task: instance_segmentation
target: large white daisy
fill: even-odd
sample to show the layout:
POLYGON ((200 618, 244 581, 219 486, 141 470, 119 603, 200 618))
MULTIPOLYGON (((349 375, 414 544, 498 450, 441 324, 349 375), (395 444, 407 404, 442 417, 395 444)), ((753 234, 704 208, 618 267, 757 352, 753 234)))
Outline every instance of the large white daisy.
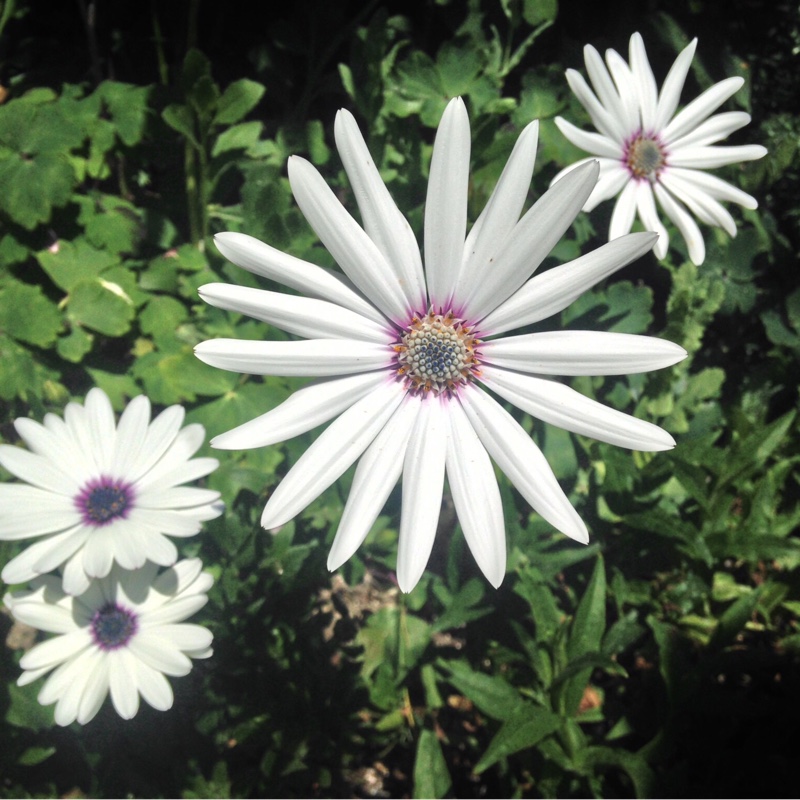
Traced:
POLYGON ((286 523, 360 458, 327 565, 335 570, 360 546, 400 476, 403 480, 397 575, 401 590, 411 591, 425 569, 437 527, 446 474, 464 535, 478 564, 493 586, 503 581, 506 559, 504 521, 493 459, 529 503, 551 524, 579 542, 588 541, 587 529, 567 499, 539 448, 509 412, 483 388, 544 421, 614 444, 648 451, 674 447, 671 436, 656 426, 604 406, 543 375, 602 375, 651 370, 676 363, 686 355, 680 346, 652 337, 573 330, 498 336, 556 314, 590 286, 649 250, 656 238, 652 233, 631 234, 569 263, 530 278, 576 216, 597 181, 597 164, 588 164, 560 180, 520 218, 532 178, 538 131, 535 121, 522 132, 488 204, 466 238, 470 145, 469 121, 463 101, 454 98, 446 108, 434 143, 425 211, 424 270, 415 236, 385 187, 352 115, 340 110, 335 125, 336 142, 361 212, 363 228, 351 217, 311 163, 295 156, 289 160, 289 177, 296 202, 345 275, 313 266, 238 232, 217 235, 219 250, 237 265, 302 292, 307 297, 220 284, 201 286, 200 295, 212 305, 240 312, 304 338, 300 341, 211 340, 197 345, 196 354, 206 363, 241 373, 320 377, 271 411, 212 440, 212 447, 232 449, 266 446, 295 436, 335 418, 284 477, 268 501, 261 522, 269 530, 286 523))
POLYGON ((57 636, 35 645, 19 662, 24 671, 17 683, 25 686, 53 670, 37 697, 43 705, 55 704, 55 721, 64 726, 76 720, 83 725, 94 717, 109 693, 118 715, 129 720, 138 712, 140 696, 157 711, 171 708, 174 694, 165 676, 182 676, 190 673, 192 658, 208 658, 211 654, 212 634, 202 626, 183 622, 207 603, 206 593, 214 582, 211 574, 203 572, 200 559, 187 559, 157 575, 158 567, 149 562, 139 570, 127 571, 115 565, 106 577, 93 580, 84 592, 77 596, 65 594, 57 577, 45 576, 35 579, 30 590, 6 594, 4 602, 17 620, 57 636))
POLYGON ((62 567, 64 591, 74 595, 85 591, 92 577, 106 577, 115 561, 127 569, 142 567, 147 559, 164 567, 175 563, 178 556, 175 544, 166 536, 189 537, 199 532, 202 522, 217 517, 223 509, 216 491, 180 485, 211 473, 218 465, 216 458, 190 458, 204 442, 204 427, 195 423, 181 429, 185 410, 179 406, 169 407, 151 422, 151 404, 145 396, 136 397, 127 406, 116 425, 111 403, 103 391, 96 387, 87 394, 84 407, 73 401, 66 406, 63 420, 55 414, 46 414, 43 425, 25 417, 15 420, 15 428, 28 448, 0 444, 0 465, 26 483, 0 483, 0 540, 41 539, 9 562, 1 573, 6 583, 20 583, 62 567))
MULTIPOLYGON (((584 49, 586 67, 594 92, 577 70, 567 69, 566 76, 571 89, 587 111, 597 132, 585 132, 561 117, 555 118, 560 131, 575 145, 597 157, 600 165, 600 179, 583 207, 588 212, 604 200, 619 195, 612 214, 609 232, 610 241, 629 231, 637 214, 645 228, 660 233, 653 252, 662 260, 668 251, 669 236, 657 213, 655 199, 686 241, 690 259, 699 266, 705 259, 705 241, 692 215, 705 224, 722 227, 734 238, 738 229, 732 216, 719 201, 733 202, 751 210, 757 208, 757 199, 704 170, 763 157, 768 151, 761 145, 712 146, 751 121, 749 115, 741 110, 711 115, 745 83, 742 77, 730 77, 712 86, 676 114, 680 96, 698 43, 696 38, 678 55, 659 92, 640 33, 634 33, 630 40, 629 64, 613 49, 606 50, 606 66, 595 48, 588 44, 584 49)), ((589 160, 585 158, 560 173, 555 180, 589 160)))

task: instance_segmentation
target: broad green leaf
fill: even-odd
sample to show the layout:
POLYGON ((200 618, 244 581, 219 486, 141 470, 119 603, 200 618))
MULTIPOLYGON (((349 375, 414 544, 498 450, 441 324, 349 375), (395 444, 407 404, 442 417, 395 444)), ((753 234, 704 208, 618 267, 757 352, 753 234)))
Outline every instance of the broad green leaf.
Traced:
POLYGON ((512 716, 506 721, 490 743, 487 749, 473 769, 475 773, 481 773, 501 759, 518 752, 537 745, 540 741, 554 732, 562 725, 562 718, 545 708, 529 703, 521 703, 512 716))
POLYGON ((117 257, 105 251, 95 249, 82 238, 74 241, 59 241, 56 247, 36 253, 37 261, 55 284, 68 293, 77 285, 99 275, 119 262, 117 257))
POLYGON ((143 137, 148 114, 150 113, 149 102, 152 87, 146 86, 138 86, 131 84, 109 80, 102 83, 97 89, 108 108, 116 131, 120 139, 126 146, 131 147, 139 143, 143 137))
POLYGON ((583 750, 580 755, 582 765, 593 768, 602 767, 616 767, 624 771, 631 778, 637 798, 646 798, 653 797, 656 786, 656 776, 644 757, 637 753, 629 752, 625 750, 599 746, 591 746, 583 750))
POLYGON ((41 347, 48 347, 53 344, 63 324, 62 317, 55 304, 48 299, 38 287, 12 280, 0 289, 0 333, 4 332, 15 339, 41 347))
POLYGON ((79 363, 87 353, 91 350, 94 339, 94 335, 77 326, 72 326, 70 331, 67 335, 58 338, 56 345, 58 355, 68 361, 74 363, 79 363))
POLYGON ((215 139, 211 155, 215 157, 223 153, 238 150, 249 152, 258 142, 264 125, 258 121, 251 121, 232 126, 226 129, 215 139))
POLYGON ((423 727, 418 741, 414 769, 414 775, 413 798, 441 798, 446 795, 453 783, 436 733, 432 730, 423 727))
POLYGON ((86 327, 109 336, 121 336, 129 330, 135 311, 134 305, 130 299, 117 284, 97 279, 81 282, 74 286, 70 292, 67 310, 68 317, 74 324, 86 327))
POLYGON ((3 189, 0 193, 0 209, 6 212, 10 218, 30 231, 39 224, 49 222, 53 207, 61 207, 67 203, 77 179, 73 168, 64 154, 56 153, 45 153, 29 157, 22 157, 15 154, 0 161, 0 185, 3 189))
POLYGON ((196 136, 194 116, 191 111, 187 106, 176 104, 171 104, 162 111, 162 117, 166 124, 179 133, 192 143, 196 149, 201 149, 196 136))
POLYGON ((251 80, 244 78, 231 83, 223 92, 216 105, 216 113, 213 120, 214 124, 221 125, 232 125, 241 121, 259 102, 265 91, 265 87, 261 84, 251 80))
POLYGON ((55 382, 58 377, 57 373, 44 367, 31 353, 28 349, 18 344, 8 336, 0 336, 0 398, 7 400, 18 397, 27 402, 34 398, 41 398, 45 393, 46 388, 55 382))
POLYGON ((55 746, 34 746, 27 749, 19 756, 18 763, 24 766, 36 766, 42 763, 52 756, 56 751, 55 746))

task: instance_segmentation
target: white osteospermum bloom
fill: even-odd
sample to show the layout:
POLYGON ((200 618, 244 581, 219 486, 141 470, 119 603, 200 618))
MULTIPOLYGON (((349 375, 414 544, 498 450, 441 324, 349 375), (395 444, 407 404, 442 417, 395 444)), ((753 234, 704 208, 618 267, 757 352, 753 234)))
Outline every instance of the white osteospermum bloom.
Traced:
POLYGON ((446 108, 434 143, 425 213, 424 269, 415 237, 381 179, 352 115, 340 110, 335 125, 336 143, 359 205, 364 228, 350 216, 312 164, 297 156, 289 160, 289 178, 297 204, 347 277, 307 263, 240 233, 218 234, 217 247, 237 265, 301 291, 306 297, 220 284, 202 286, 199 293, 210 304, 249 315, 301 337, 305 341, 210 340, 197 346, 196 353, 205 363, 242 373, 321 377, 267 413, 211 440, 214 447, 236 449, 269 445, 296 436, 336 417, 275 489, 262 514, 262 526, 271 530, 289 521, 360 458, 328 562, 334 570, 359 548, 401 474, 403 481, 397 574, 400 589, 410 592, 425 569, 437 527, 446 474, 466 540, 480 568, 495 587, 502 582, 506 563, 504 519, 492 458, 534 508, 554 526, 579 542, 588 541, 587 529, 571 505, 538 447, 511 415, 481 385, 534 416, 567 429, 641 451, 673 448, 673 438, 655 425, 608 408, 542 376, 615 374, 655 369, 676 363, 686 355, 681 347, 652 337, 578 331, 564 331, 496 337, 556 314, 590 286, 651 249, 655 234, 632 234, 569 263, 530 278, 577 215, 597 180, 597 164, 585 165, 557 183, 520 219, 532 176, 539 128, 534 122, 522 132, 488 204, 466 238, 470 129, 465 105, 457 97, 446 108))
MULTIPOLYGON (((660 234, 653 252, 662 260, 668 251, 669 237, 657 214, 655 199, 686 241, 690 259, 699 266, 705 259, 705 243, 693 216, 707 225, 722 227, 734 238, 738 229, 732 217, 719 201, 733 202, 752 210, 758 206, 755 198, 704 170, 763 157, 768 151, 761 145, 712 146, 751 121, 748 113, 737 111, 710 115, 745 83, 741 77, 732 77, 715 84, 676 114, 681 92, 696 49, 696 38, 678 55, 659 92, 639 32, 630 38, 630 64, 611 48, 606 53, 607 69, 596 49, 588 44, 584 49, 586 67, 594 92, 577 70, 567 69, 566 76, 571 89, 586 110, 598 132, 585 132, 561 117, 555 119, 560 130, 573 144, 597 157, 600 165, 600 179, 584 206, 586 212, 619 193, 610 224, 609 240, 629 232, 637 214, 644 227, 660 234)), ((556 179, 589 160, 585 158, 558 174, 556 179)))
POLYGON ((17 620, 57 636, 34 646, 19 662, 24 671, 17 683, 25 686, 53 670, 37 697, 42 705, 56 703, 55 721, 64 726, 76 720, 83 725, 94 717, 110 691, 113 707, 122 718, 131 719, 139 709, 139 695, 156 710, 168 710, 173 704, 173 692, 165 675, 182 676, 191 672, 191 659, 211 656, 212 634, 202 626, 182 622, 205 605, 213 577, 202 571, 202 561, 188 558, 157 575, 158 567, 149 562, 139 570, 127 571, 115 565, 105 578, 93 580, 87 590, 77 596, 65 594, 57 577, 45 576, 36 579, 31 590, 6 594, 4 602, 17 620))
POLYGON ((73 401, 66 406, 63 420, 55 414, 46 414, 42 425, 28 418, 18 418, 13 425, 28 448, 0 444, 0 465, 26 483, 0 483, 0 540, 41 539, 9 562, 1 573, 6 583, 20 583, 62 567, 64 591, 74 595, 85 591, 91 579, 106 577, 115 561, 126 569, 138 569, 148 560, 165 567, 175 563, 178 556, 175 544, 166 536, 189 537, 199 532, 202 522, 219 516, 223 509, 216 491, 179 485, 207 475, 219 466, 216 458, 190 458, 204 442, 204 427, 196 423, 181 428, 185 412, 181 406, 170 406, 151 422, 151 405, 145 396, 136 397, 127 406, 116 425, 111 403, 104 392, 96 387, 87 394, 84 407, 73 401))

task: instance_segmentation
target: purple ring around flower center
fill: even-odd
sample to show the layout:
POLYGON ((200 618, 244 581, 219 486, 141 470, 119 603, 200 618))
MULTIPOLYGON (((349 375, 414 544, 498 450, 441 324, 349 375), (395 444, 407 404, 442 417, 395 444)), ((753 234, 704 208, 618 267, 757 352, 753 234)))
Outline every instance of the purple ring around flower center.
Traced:
POLYGON ((138 630, 138 618, 135 612, 114 603, 108 603, 93 614, 91 621, 91 633, 95 644, 103 650, 108 651, 117 649, 126 646, 138 630))
POLYGON ((82 515, 84 524, 99 527, 105 526, 120 518, 126 518, 133 505, 134 499, 133 487, 124 481, 106 476, 102 476, 88 482, 75 498, 75 505, 82 515))
POLYGON ((667 164, 667 152, 656 134, 649 134, 639 131, 626 141, 623 151, 623 163, 633 177, 639 180, 646 179, 652 182, 658 179, 659 173, 667 164))

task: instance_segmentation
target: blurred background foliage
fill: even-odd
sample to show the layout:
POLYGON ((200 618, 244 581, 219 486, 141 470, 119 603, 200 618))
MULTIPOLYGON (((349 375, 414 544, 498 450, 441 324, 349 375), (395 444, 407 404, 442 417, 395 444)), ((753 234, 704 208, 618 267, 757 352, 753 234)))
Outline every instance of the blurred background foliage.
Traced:
MULTIPOLYGON (((394 580, 399 504, 394 496, 361 552, 332 577, 324 564, 347 490, 347 476, 273 537, 257 524, 266 497, 312 436, 267 449, 226 454, 208 484, 222 492, 229 512, 184 546, 184 555, 200 555, 218 579, 199 621, 215 634, 215 657, 175 683, 176 706, 164 715, 145 708, 129 723, 107 708, 88 726, 59 729, 36 700, 38 685, 16 688, 17 662, 35 633, 0 616, 0 793, 4 796, 709 797, 794 796, 800 703, 800 590, 798 406, 800 302, 796 254, 800 248, 800 13, 795 2, 688 0, 498 0, 260 4, 203 0, 59 3, 1 0, 0 28, 0 438, 15 443, 13 418, 57 411, 98 384, 118 407, 143 391, 159 406, 181 402, 212 436, 264 412, 288 396, 295 382, 215 371, 193 358, 192 346, 203 339, 282 337, 259 323, 199 303, 197 287, 213 280, 258 286, 257 278, 227 263, 213 246, 213 233, 238 229, 316 263, 333 265, 293 203, 284 167, 289 154, 303 154, 319 167, 352 211, 355 205, 332 143, 334 111, 344 105, 355 113, 391 191, 419 234, 433 132, 448 97, 465 97, 473 127, 472 220, 483 206, 521 127, 535 117, 542 121, 532 199, 544 191, 555 172, 579 156, 552 123, 558 113, 584 125, 585 113, 568 92, 563 69, 583 67, 583 44, 626 52, 630 33, 642 32, 659 81, 689 38, 701 40, 684 99, 729 75, 742 74, 747 84, 729 103, 752 113, 753 122, 735 141, 767 145, 768 158, 721 172, 761 200, 758 212, 736 210, 738 237, 705 228, 709 256, 700 268, 690 265, 678 235, 664 263, 648 255, 582 298, 550 324, 662 335, 685 346, 691 357, 672 369, 644 376, 574 379, 585 394, 663 425, 680 443, 672 453, 633 453, 570 435, 517 414, 541 446, 592 533, 583 548, 552 531, 502 482, 510 554, 507 578, 497 592, 478 574, 447 504, 429 569, 413 593, 401 596, 394 580)), ((567 260, 603 243, 611 204, 577 220, 544 267, 567 260)), ((10 559, 17 546, 0 542, 0 562, 10 559)))

